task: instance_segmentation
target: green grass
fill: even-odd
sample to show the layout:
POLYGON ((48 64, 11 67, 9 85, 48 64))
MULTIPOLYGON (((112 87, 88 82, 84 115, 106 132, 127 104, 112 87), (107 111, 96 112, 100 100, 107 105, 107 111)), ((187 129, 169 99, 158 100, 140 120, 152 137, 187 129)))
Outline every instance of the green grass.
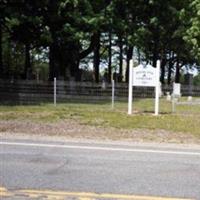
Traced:
POLYGON ((171 103, 161 99, 160 104, 160 112, 161 114, 157 117, 153 115, 154 105, 154 99, 146 99, 144 100, 134 100, 133 105, 134 113, 131 117, 127 115, 127 102, 117 103, 116 102, 115 107, 112 111, 110 103, 98 104, 80 104, 82 103, 58 104, 56 108, 52 104, 47 104, 36 106, 0 106, 0 120, 16 120, 18 121, 27 120, 35 122, 52 123, 57 122, 61 120, 70 119, 78 120, 80 123, 94 126, 107 127, 111 127, 123 129, 138 129, 161 130, 166 130, 179 133, 177 132, 188 133, 200 137, 200 105, 178 105, 176 108, 176 113, 172 114, 171 111, 171 103))

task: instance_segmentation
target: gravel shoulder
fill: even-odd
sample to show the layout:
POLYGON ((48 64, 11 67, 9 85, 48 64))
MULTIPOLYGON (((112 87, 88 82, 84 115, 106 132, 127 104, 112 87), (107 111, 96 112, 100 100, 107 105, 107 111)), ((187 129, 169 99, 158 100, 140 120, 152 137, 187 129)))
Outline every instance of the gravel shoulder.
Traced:
POLYGON ((66 119, 61 121, 52 123, 47 123, 31 122, 27 120, 21 121, 16 120, 8 121, 4 120, 0 120, 0 139, 7 138, 16 138, 35 139, 62 140, 85 141, 103 141, 101 142, 112 141, 118 142, 120 141, 125 142, 148 143, 159 143, 182 144, 194 144, 200 145, 200 139, 192 135, 188 134, 179 133, 175 133, 164 130, 157 130, 135 129, 120 129, 109 127, 105 127, 88 125, 82 124, 79 121, 66 119))

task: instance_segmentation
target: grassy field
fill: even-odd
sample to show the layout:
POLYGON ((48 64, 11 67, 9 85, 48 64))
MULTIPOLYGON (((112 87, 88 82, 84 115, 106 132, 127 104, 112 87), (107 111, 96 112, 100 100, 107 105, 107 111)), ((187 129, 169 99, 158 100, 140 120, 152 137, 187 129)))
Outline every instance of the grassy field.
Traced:
POLYGON ((127 112, 127 102, 116 103, 114 109, 111 109, 110 103, 96 104, 83 104, 79 103, 67 104, 58 104, 56 108, 51 104, 47 104, 35 106, 0 106, 0 121, 24 121, 24 120, 36 123, 55 123, 60 121, 65 120, 71 119, 77 121, 81 124, 92 126, 104 127, 107 128, 111 127, 119 129, 124 129, 128 130, 133 129, 158 130, 164 130, 177 133, 181 133, 190 134, 196 137, 200 138, 200 105, 178 105, 176 108, 176 113, 171 114, 171 103, 166 101, 165 99, 161 99, 160 106, 160 115, 156 117, 153 115, 154 107, 154 99, 146 99, 144 100, 135 100, 133 104, 133 115, 128 117, 127 112))

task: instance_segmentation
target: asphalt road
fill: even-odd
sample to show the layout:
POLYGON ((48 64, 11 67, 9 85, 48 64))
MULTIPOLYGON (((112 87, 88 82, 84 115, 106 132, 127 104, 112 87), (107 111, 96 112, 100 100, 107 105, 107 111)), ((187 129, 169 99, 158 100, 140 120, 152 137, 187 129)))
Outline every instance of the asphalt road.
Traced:
POLYGON ((27 141, 1 140, 0 143, 0 199, 70 199, 78 199, 82 200, 95 199, 144 199, 148 200, 153 199, 157 200, 157 197, 163 197, 163 199, 172 198, 179 198, 200 199, 200 149, 196 148, 163 147, 159 146, 123 145, 96 144, 61 142, 52 143, 27 141))

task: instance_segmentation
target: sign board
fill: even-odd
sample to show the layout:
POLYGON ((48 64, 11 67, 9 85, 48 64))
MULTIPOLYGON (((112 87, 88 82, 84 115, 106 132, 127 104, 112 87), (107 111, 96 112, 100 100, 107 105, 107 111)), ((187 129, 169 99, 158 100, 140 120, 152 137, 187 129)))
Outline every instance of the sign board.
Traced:
POLYGON ((140 65, 134 68, 133 69, 133 86, 137 86, 150 87, 155 87, 157 83, 157 81, 156 76, 157 76, 156 72, 156 68, 152 67, 154 66, 148 65, 140 65))
POLYGON ((160 88, 160 83, 159 79, 160 75, 160 61, 157 61, 157 65, 156 68, 155 68, 150 65, 140 65, 134 68, 133 67, 133 60, 130 61, 129 76, 129 88, 128 107, 128 113, 129 115, 132 114, 132 106, 133 90, 133 86, 151 87, 155 87, 155 115, 158 115, 159 111, 159 94, 161 89, 160 88))

